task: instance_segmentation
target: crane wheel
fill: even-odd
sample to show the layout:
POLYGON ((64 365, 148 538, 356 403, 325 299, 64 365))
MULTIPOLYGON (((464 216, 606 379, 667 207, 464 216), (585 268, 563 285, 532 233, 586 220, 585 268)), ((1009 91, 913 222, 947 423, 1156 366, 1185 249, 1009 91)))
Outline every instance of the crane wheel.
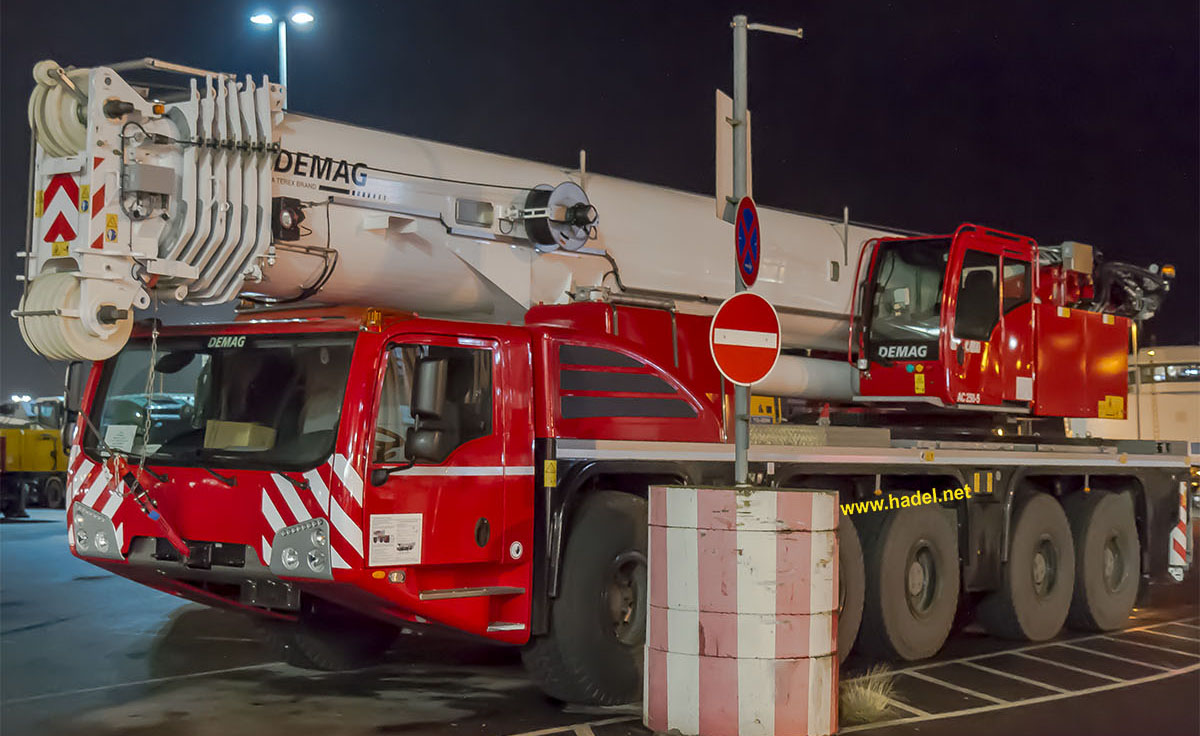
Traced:
POLYGON ((1127 623, 1138 593, 1140 578, 1140 545, 1135 522, 1132 494, 1094 491, 1090 493, 1076 493, 1066 499, 1065 505, 1075 543, 1075 587, 1067 621, 1072 628, 1094 631, 1117 630, 1127 623))
POLYGON ((854 646, 862 620, 865 589, 865 577, 863 552, 855 525, 846 515, 841 515, 839 522, 839 563, 837 640, 839 661, 844 661, 854 646))
POLYGON ((377 664, 382 661, 400 633, 398 628, 384 622, 357 614, 329 603, 309 598, 303 601, 301 614, 298 621, 262 620, 261 625, 267 644, 287 663, 301 668, 328 671, 343 671, 363 668, 377 664))
POLYGON ((914 660, 932 656, 941 648, 951 630, 958 604, 960 577, 956 524, 950 512, 936 506, 923 506, 867 516, 859 530, 866 543, 865 557, 866 587, 862 624, 858 641, 858 649, 874 658, 914 660))
POLYGON ((1011 533, 1008 560, 1003 570, 1001 588, 988 594, 981 602, 978 611, 978 619, 989 633, 1003 638, 1034 641, 1048 640, 1058 634, 1067 618, 1075 583, 1076 557, 1070 523, 1064 510, 1054 497, 1039 493, 1025 500, 1017 511, 1011 533))
POLYGON ((521 652, 527 671, 546 694, 563 702, 597 705, 612 705, 637 701, 642 695, 643 656, 649 603, 646 561, 648 534, 647 503, 641 498, 621 492, 597 491, 586 498, 579 509, 565 548, 559 593, 551 608, 549 632, 532 640, 521 652))
POLYGON ((53 509, 60 509, 64 508, 65 500, 65 492, 63 480, 58 477, 53 476, 46 479, 43 483, 40 490, 40 501, 45 507, 53 509))

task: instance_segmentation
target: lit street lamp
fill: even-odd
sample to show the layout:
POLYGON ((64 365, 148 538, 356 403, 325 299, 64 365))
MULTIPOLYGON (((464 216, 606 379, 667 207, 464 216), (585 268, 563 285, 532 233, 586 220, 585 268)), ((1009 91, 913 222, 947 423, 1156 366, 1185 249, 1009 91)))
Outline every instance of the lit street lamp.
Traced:
POLYGON ((285 89, 284 105, 286 108, 287 68, 287 29, 288 21, 297 26, 303 28, 312 24, 316 18, 311 12, 304 10, 296 10, 287 18, 281 18, 277 21, 271 13, 263 11, 250 16, 251 23, 263 27, 269 26, 277 22, 278 32, 279 82, 285 89))

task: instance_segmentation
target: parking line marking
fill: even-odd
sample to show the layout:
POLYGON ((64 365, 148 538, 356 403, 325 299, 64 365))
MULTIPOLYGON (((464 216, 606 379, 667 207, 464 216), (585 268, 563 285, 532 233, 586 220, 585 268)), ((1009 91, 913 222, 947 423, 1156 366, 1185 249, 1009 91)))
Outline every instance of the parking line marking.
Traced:
POLYGON ((154 684, 179 680, 264 668, 280 662, 273 661, 263 663, 222 669, 145 679, 72 690, 47 693, 0 701, 0 705, 10 705, 66 696, 84 694, 140 685, 154 684))
POLYGON ((985 693, 971 690, 926 674, 921 672, 908 672, 907 675, 913 677, 924 680, 949 689, 958 691, 967 695, 996 703, 1007 703, 1012 701, 1005 700, 1000 698, 994 697, 985 693))
POLYGON ((1130 664, 1167 671, 1172 671, 1171 668, 1131 659, 1099 651, 1077 646, 1066 642, 1058 644, 1061 646, 1087 653, 1105 657, 1130 664))
POLYGON ((895 719, 868 724, 862 724, 841 729, 839 733, 844 734, 931 720, 935 720, 986 713, 1004 709, 1055 701, 1077 696, 1112 690, 1128 686, 1147 683, 1200 670, 1200 662, 1177 670, 1159 673, 1139 679, 1101 685, 1089 689, 1049 695, 1013 702, 983 706, 957 711, 934 714, 924 717, 918 717, 895 719))
MULTIPOLYGON (((1046 657, 1040 657, 1034 654, 1026 653, 1016 653, 1016 655, 1042 663, 1048 664, 1099 678, 1106 679, 1113 682, 1128 682, 1120 678, 1068 664, 1063 663, 1046 657)), ((1062 692, 1069 692, 1066 689, 1062 692)))
POLYGON ((1186 656, 1190 656, 1200 658, 1200 652, 1195 652, 1185 651, 1149 644, 1127 639, 1122 639, 1109 635, 1103 635, 1101 638, 1120 643, 1143 647, 1186 656))
MULTIPOLYGON (((1042 682, 1004 671, 974 662, 964 662, 965 665, 996 674, 1062 694, 1072 692, 1048 683, 1042 682)), ((1029 702, 1027 700, 1017 702, 1029 702)))
POLYGON ((1176 634, 1148 629, 1146 629, 1147 632, 1152 634, 1174 638, 1196 643, 1200 642, 1200 639, 1176 634))
POLYGON ((896 699, 889 697, 885 699, 889 705, 906 711, 919 717, 930 717, 932 714, 917 707, 896 699))
POLYGON ((592 727, 596 727, 625 722, 637 720, 640 718, 626 715, 606 719, 546 728, 517 734, 513 734, 509 736, 551 736, 552 734, 571 733, 581 736, 593 736, 592 727))

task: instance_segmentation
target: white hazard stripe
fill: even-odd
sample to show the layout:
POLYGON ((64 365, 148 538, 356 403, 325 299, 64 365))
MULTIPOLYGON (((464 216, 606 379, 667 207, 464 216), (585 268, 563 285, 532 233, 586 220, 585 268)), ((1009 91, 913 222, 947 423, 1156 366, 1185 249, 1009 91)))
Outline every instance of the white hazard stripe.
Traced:
POLYGON ((334 528, 350 545, 361 558, 363 555, 363 534, 361 529, 341 506, 337 504, 331 504, 329 518, 334 528))
POLYGON ((331 566, 336 569, 349 569, 350 565, 346 563, 334 548, 330 547, 331 559, 331 566))
POLYGON ((107 467, 104 467, 96 478, 88 488, 83 498, 83 503, 89 507, 93 505, 100 495, 105 489, 111 479, 111 475, 107 467))
POLYGON ((333 470, 340 479, 347 490, 361 506, 363 502, 363 481, 348 459, 343 454, 336 454, 333 459, 333 470))
POLYGON ((269 567, 271 560, 271 556, 272 550, 269 541, 264 537, 262 537, 262 548, 264 561, 269 567))
POLYGON ((302 522, 311 518, 311 515, 300 498, 294 485, 288 480, 274 473, 272 477, 277 488, 291 511, 296 523, 302 522))
POLYGON ((321 510, 327 512, 329 507, 330 493, 317 468, 304 473, 304 478, 308 483, 311 491, 321 510))
POLYGON ((285 522, 271 500, 266 489, 264 487, 262 498, 262 512, 268 523, 276 533, 285 526, 285 522))
POLYGON ((79 492, 82 488, 83 483, 95 467, 95 464, 85 457, 81 462, 77 470, 71 477, 68 490, 69 494, 69 498, 73 499, 79 492))
POLYGON ((108 500, 100 511, 100 513, 111 519, 112 519, 124 500, 124 497, 115 492, 110 495, 108 500))
POLYGON ((775 349, 778 345, 778 334, 770 332, 751 331, 722 328, 716 328, 713 332, 713 344, 723 345, 775 349))

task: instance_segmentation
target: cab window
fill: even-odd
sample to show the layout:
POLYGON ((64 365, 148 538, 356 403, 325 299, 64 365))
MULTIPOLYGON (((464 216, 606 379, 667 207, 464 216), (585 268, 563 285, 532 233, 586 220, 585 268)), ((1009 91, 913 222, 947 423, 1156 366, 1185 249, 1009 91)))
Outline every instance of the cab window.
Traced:
POLYGON ((962 269, 957 292, 954 337, 985 341, 990 339, 992 331, 999 321, 999 291, 998 286, 999 256, 969 249, 964 254, 962 269))
POLYGON ((408 462, 441 463, 463 444, 493 434, 492 377, 493 351, 489 349, 403 344, 390 346, 381 387, 374 441, 373 461, 382 464, 408 462))

